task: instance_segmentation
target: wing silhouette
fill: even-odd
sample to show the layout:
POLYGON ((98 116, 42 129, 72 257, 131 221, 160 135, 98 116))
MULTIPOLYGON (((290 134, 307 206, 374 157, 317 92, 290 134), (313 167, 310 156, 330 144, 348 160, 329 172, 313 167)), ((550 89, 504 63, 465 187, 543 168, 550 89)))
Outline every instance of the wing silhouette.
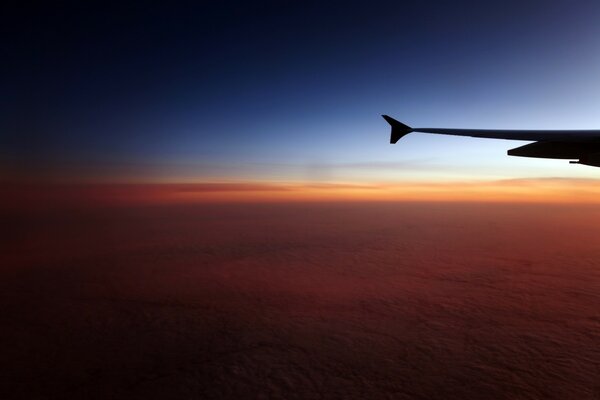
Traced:
POLYGON ((404 136, 412 132, 439 134, 483 138, 531 141, 535 142, 508 151, 508 155, 526 157, 577 160, 570 163, 581 164, 600 167, 600 130, 507 130, 473 129, 422 128, 412 128, 386 115, 382 116, 391 126, 390 144, 394 144, 404 136))

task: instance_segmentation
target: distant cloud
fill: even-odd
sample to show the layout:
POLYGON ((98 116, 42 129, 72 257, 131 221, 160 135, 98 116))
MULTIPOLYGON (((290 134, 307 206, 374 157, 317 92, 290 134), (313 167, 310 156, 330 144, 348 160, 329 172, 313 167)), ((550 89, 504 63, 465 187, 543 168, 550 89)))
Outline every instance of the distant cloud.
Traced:
POLYGON ((173 203, 291 201, 400 201, 507 202, 550 203, 600 203, 600 179, 552 177, 490 180, 456 181, 405 181, 364 183, 342 182, 307 182, 239 181, 225 182, 219 181, 179 184, 174 183, 154 184, 66 184, 36 183, 4 184, 0 187, 4 195, 2 200, 13 207, 20 207, 24 204, 47 206, 53 204, 57 205, 173 203))
POLYGON ((308 183, 304 184, 296 185, 293 187, 298 188, 323 189, 329 190, 344 189, 359 189, 376 190, 389 186, 381 184, 357 184, 335 183, 308 183))
POLYGON ((556 184, 583 185, 600 185, 600 179, 590 178, 582 178, 560 177, 538 177, 534 178, 518 178, 506 179, 495 181, 499 184, 516 185, 549 184, 556 184))
POLYGON ((284 185, 252 183, 195 183, 193 184, 187 184, 173 185, 176 192, 192 192, 196 193, 219 192, 236 192, 259 191, 263 192, 266 191, 286 191, 291 189, 284 185))

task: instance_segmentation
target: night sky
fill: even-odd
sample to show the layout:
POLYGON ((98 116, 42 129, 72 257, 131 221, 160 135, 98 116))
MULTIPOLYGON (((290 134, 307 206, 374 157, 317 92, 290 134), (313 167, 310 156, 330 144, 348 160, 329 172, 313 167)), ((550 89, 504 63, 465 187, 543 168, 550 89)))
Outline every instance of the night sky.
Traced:
POLYGON ((4 176, 75 181, 142 182, 258 182, 375 184, 380 183, 483 181, 550 178, 596 178, 596 168, 570 165, 564 160, 541 160, 506 157, 506 150, 524 143, 413 134, 393 146, 388 144, 389 127, 379 114, 389 114, 409 125, 472 128, 599 129, 600 71, 600 5, 594 1, 412 2, 241 2, 222 1, 109 6, 56 2, 40 7, 11 5, 2 12, 3 47, 2 104, 0 111, 0 159, 4 176))

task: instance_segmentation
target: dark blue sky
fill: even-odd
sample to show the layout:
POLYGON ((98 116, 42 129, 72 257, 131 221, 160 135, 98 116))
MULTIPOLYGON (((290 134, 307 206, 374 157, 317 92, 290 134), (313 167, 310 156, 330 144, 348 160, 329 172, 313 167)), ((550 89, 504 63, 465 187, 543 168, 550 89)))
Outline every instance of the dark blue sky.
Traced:
POLYGON ((108 177, 153 180, 203 180, 224 179, 374 181, 463 178, 476 169, 479 178, 590 175, 590 169, 569 166, 560 161, 506 159, 505 151, 514 143, 411 135, 400 145, 389 147, 386 123, 378 116, 384 112, 415 126, 510 128, 599 128, 600 71, 600 5, 596 2, 539 1, 469 2, 304 2, 217 2, 213 4, 166 2, 162 5, 91 6, 84 2, 51 4, 44 7, 10 6, 3 13, 3 45, 5 56, 0 117, 2 157, 5 166, 51 169, 108 177))

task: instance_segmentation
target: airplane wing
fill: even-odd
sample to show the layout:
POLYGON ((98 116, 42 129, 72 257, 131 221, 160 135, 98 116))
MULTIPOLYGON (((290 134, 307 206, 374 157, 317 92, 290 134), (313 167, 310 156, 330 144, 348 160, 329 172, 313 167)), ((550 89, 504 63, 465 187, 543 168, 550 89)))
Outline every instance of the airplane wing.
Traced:
POLYGON ((404 136, 412 132, 416 132, 497 139, 532 141, 535 142, 508 151, 508 155, 525 157, 571 159, 571 163, 576 163, 600 167, 600 130, 505 130, 471 129, 420 128, 412 128, 386 115, 382 116, 391 126, 390 144, 394 144, 404 136))

